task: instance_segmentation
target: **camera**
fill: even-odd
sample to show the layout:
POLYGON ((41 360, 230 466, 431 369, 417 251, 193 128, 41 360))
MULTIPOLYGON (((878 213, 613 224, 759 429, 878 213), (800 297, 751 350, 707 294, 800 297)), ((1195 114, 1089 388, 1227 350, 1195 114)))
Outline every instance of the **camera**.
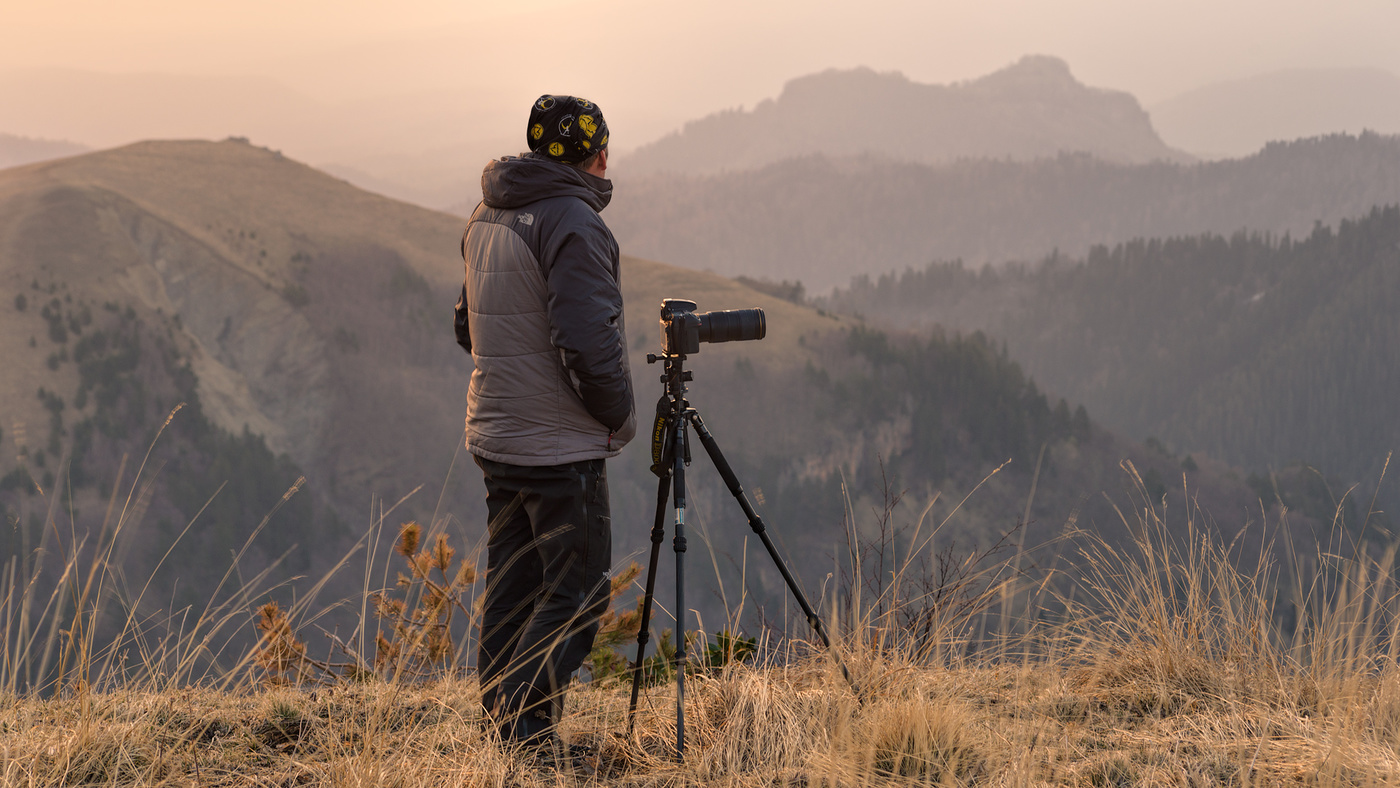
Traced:
POLYGON ((766 324, 763 310, 759 308, 714 311, 698 313, 696 302, 680 299, 664 299, 660 310, 660 324, 663 353, 667 356, 698 354, 700 342, 712 343, 763 339, 766 333, 766 324))

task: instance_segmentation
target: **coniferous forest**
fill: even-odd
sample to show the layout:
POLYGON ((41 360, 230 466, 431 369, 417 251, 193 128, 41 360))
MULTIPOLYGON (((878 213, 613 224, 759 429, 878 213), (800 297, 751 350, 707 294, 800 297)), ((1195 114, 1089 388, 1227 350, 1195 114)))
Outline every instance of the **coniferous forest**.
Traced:
POLYGON ((1301 463, 1371 489, 1400 433, 1399 377, 1393 360, 1400 357, 1400 208, 1389 206, 1332 227, 1320 225, 1303 238, 1240 233, 1143 240, 1094 249, 1082 260, 1052 254, 1036 264, 974 270, 954 261, 878 278, 860 277, 830 299, 829 305, 879 323, 909 326, 932 323, 1004 337, 1011 354, 1048 389, 1085 404, 1098 421, 1138 439, 1154 436, 1175 452, 1202 452, 1264 475, 1301 463))

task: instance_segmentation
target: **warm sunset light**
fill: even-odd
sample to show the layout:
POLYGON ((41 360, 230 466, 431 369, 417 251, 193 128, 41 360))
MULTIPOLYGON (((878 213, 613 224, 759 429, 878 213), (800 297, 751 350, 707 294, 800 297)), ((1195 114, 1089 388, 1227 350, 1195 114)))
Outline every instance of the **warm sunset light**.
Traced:
POLYGON ((185 77, 187 90, 234 103, 270 89, 283 95, 241 107, 243 131, 320 161, 374 124, 374 155, 403 155, 427 134, 444 144, 491 140, 514 128, 506 117, 521 99, 551 88, 603 96, 627 133, 617 139, 621 151, 650 141, 692 118, 774 97, 789 78, 830 68, 868 67, 934 83, 973 79, 1035 52, 1064 58, 1086 84, 1130 91, 1148 106, 1204 84, 1286 69, 1372 67, 1400 71, 1400 56, 1390 32, 1400 28, 1400 6, 1386 0, 1360 0, 1318 7, 1315 3, 1091 0, 940 3, 894 0, 859 3, 723 0, 705 4, 650 0, 372 1, 128 2, 9 0, 0 39, 0 130, 103 146, 150 136, 238 134, 236 114, 197 104, 184 114, 172 108, 153 117, 142 96, 170 89, 161 78, 185 77), (310 104, 337 117, 340 131, 275 128, 274 117, 310 104), (115 93, 132 97, 130 107, 97 104, 94 112, 68 106, 115 93), (470 123, 455 108, 464 103, 479 109, 470 123), (399 112, 397 125, 381 115, 399 112))
POLYGON ((1400 786, 1400 171, 1400 0, 0 0, 0 774, 0 786, 809 787, 810 786, 1400 786))

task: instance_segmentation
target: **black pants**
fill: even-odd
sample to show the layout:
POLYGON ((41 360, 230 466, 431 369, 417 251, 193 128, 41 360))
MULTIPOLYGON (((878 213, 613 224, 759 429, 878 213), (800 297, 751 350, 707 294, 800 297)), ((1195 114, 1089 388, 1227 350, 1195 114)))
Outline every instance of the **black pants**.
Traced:
POLYGON ((600 618, 609 605, 609 570, 611 562, 611 525, 604 459, 553 466, 515 466, 475 457, 484 474, 489 520, 486 586, 478 660, 483 708, 498 721, 503 737, 533 742, 551 736, 569 679, 591 651, 600 618))

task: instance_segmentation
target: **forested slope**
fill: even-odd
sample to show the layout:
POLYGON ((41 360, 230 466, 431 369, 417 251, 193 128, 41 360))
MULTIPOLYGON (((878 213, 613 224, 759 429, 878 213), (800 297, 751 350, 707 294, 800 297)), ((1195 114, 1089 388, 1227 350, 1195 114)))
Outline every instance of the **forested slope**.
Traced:
POLYGON ((942 263, 901 275, 861 280, 831 298, 831 305, 885 324, 931 324, 983 330, 1006 340, 1009 350, 1047 387, 1086 404, 1097 419, 1136 438, 1156 435, 1177 451, 1206 453, 1261 472, 1300 460, 1351 480, 1375 480, 1388 452, 1400 447, 1400 410, 1395 406, 1400 388, 1400 208, 1390 206, 1332 227, 1320 226, 1301 239, 1242 233, 1145 240, 1096 249, 1080 261, 1054 255, 1037 265, 975 272, 957 263, 942 263))

